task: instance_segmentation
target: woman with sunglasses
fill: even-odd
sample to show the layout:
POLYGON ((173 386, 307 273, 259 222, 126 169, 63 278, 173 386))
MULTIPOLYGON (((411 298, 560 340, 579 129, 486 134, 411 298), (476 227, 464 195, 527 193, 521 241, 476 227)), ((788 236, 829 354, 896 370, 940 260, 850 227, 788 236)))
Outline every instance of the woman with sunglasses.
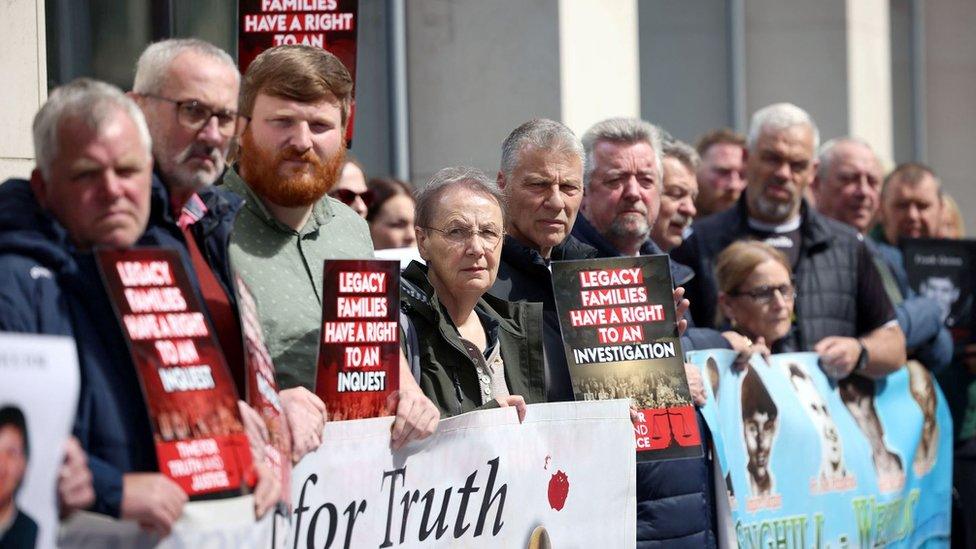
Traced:
POLYGON ((365 219, 369 208, 373 201, 373 192, 367 189, 364 171, 358 161, 348 155, 338 180, 328 194, 351 208, 361 217, 365 219))
POLYGON ((719 305, 722 313, 734 331, 744 337, 750 352, 740 353, 740 357, 747 359, 752 353, 787 352, 794 350, 786 348, 792 324, 796 292, 792 282, 792 272, 783 253, 760 241, 737 241, 730 245, 718 256, 716 264, 716 276, 719 288, 719 305))

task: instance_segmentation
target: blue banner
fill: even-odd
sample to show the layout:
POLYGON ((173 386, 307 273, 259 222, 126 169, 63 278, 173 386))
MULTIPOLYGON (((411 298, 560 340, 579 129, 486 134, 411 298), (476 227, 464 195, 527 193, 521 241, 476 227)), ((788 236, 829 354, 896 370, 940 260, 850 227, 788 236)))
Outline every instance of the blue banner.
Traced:
POLYGON ((702 411, 715 440, 715 449, 729 494, 734 534, 741 549, 780 548, 948 547, 951 509, 952 422, 943 394, 926 369, 915 361, 877 382, 855 375, 836 383, 824 376, 815 353, 774 354, 767 360, 757 354, 744 369, 733 366, 734 353, 725 349, 689 352, 689 362, 701 368, 709 400, 702 411))

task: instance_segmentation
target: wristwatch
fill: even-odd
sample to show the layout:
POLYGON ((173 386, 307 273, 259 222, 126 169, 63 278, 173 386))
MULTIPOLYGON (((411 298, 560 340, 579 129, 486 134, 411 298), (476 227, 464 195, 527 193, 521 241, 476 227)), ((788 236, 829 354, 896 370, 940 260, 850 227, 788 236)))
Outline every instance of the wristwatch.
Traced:
POLYGON ((862 340, 858 338, 858 343, 860 347, 860 352, 853 372, 861 372, 866 369, 869 359, 869 353, 867 349, 862 340))

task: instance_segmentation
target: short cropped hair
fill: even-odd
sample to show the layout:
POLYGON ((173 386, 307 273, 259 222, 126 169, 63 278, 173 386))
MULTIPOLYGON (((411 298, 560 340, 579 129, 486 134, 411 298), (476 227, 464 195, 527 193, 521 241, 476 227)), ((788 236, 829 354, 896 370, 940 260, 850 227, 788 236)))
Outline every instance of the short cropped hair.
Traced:
POLYGON ((654 152, 658 174, 658 188, 662 185, 663 174, 661 130, 649 122, 635 118, 610 118, 597 123, 584 133, 582 140, 585 153, 584 186, 588 187, 595 165, 593 150, 598 142, 609 142, 617 144, 631 145, 643 142, 649 144, 654 152))
POLYGON ((152 44, 145 49, 137 61, 133 87, 133 91, 140 94, 156 94, 160 93, 167 77, 167 72, 174 59, 185 52, 193 52, 210 58, 232 70, 239 83, 240 74, 234 61, 227 52, 208 42, 194 38, 174 38, 160 41, 152 44))
POLYGON ((819 130, 811 116, 805 110, 791 103, 776 103, 763 108, 755 112, 751 119, 747 139, 747 144, 750 150, 755 146, 761 133, 765 131, 781 131, 796 126, 804 125, 810 128, 813 134, 813 148, 815 152, 819 148, 820 140, 819 130))
POLYGON ((736 291, 748 278, 758 266, 768 260, 772 260, 780 264, 792 275, 791 269, 785 256, 782 252, 763 242, 754 240, 739 240, 729 245, 718 255, 715 268, 716 278, 720 291, 726 294, 730 294, 736 291))
POLYGON ((746 136, 729 128, 720 128, 711 130, 700 136, 695 146, 696 150, 700 156, 704 156, 711 147, 720 144, 725 144, 736 145, 743 149, 746 149, 746 136))
POLYGON ((12 405, 5 405, 0 410, 0 428, 11 426, 20 432, 23 442, 23 450, 25 458, 29 458, 30 453, 29 440, 27 429, 26 417, 20 408, 12 405))
POLYGON ((32 130, 36 163, 45 179, 49 179, 52 166, 59 153, 60 139, 60 128, 65 120, 72 119, 79 120, 92 130, 97 131, 114 115, 120 111, 126 114, 134 123, 147 154, 151 158, 151 137, 142 112, 134 102, 115 86, 99 81, 87 78, 79 78, 55 89, 33 119, 32 130))
POLYGON ((662 158, 672 158, 676 160, 689 170, 692 174, 696 173, 700 164, 700 157, 697 151, 688 144, 682 141, 673 138, 663 142, 662 158))
POLYGON ((881 195, 883 201, 889 191, 888 190, 892 182, 902 183, 914 186, 919 184, 927 177, 931 177, 935 182, 940 200, 943 195, 942 185, 940 180, 931 167, 925 164, 918 162, 907 162, 899 165, 885 177, 881 195))
POLYGON ((436 217, 438 204, 441 196, 449 190, 460 189, 465 189, 493 200, 498 204, 502 214, 503 224, 507 221, 507 209, 501 193, 495 181, 491 179, 479 169, 461 166, 443 168, 434 174, 416 197, 416 206, 415 225, 419 227, 430 227, 436 217))
POLYGON ((743 420, 748 420, 754 415, 763 413, 767 415, 769 421, 774 421, 778 416, 778 409, 770 394, 755 369, 751 367, 747 367, 741 383, 741 414, 743 420))
POLYGON ((570 129, 562 123, 548 119, 534 119, 524 123, 511 132, 503 142, 501 153, 501 170, 507 179, 512 175, 521 158, 523 151, 527 149, 532 149, 559 152, 579 158, 581 165, 584 161, 584 152, 582 143, 570 129))
POLYGON ((306 103, 333 98, 339 102, 343 127, 347 124, 352 98, 353 82, 348 70, 334 54, 320 48, 302 45, 285 45, 271 48, 258 55, 246 70, 241 87, 240 113, 251 117, 257 96, 262 93, 270 96, 306 103))

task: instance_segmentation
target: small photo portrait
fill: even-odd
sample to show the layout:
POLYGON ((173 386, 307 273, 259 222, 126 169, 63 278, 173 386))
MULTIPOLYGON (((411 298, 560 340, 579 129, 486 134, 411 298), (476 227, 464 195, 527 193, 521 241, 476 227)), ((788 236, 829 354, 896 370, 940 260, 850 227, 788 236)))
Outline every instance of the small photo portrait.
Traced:
POLYGON ((938 304, 943 322, 949 329, 959 325, 965 325, 970 314, 972 297, 963 291, 963 285, 959 279, 964 273, 960 271, 946 269, 939 272, 931 272, 919 282, 918 291, 920 295, 932 300, 938 304))
POLYGON ((931 470, 936 460, 939 440, 939 427, 936 416, 937 395, 931 373, 921 364, 914 360, 907 362, 909 374, 909 385, 912 396, 917 403, 923 415, 922 433, 917 447, 913 464, 913 472, 919 477, 923 476, 931 470))
POLYGON ((900 489, 904 481, 904 470, 901 457, 887 447, 884 438, 884 429, 875 406, 875 382, 859 375, 852 375, 839 381, 838 387, 841 398, 872 448, 872 457, 881 492, 888 492, 900 489))
POLYGON ((26 473, 30 454, 30 450, 26 417, 19 407, 5 405, 0 408, 0 547, 5 548, 35 547, 38 533, 37 522, 17 507, 16 498, 26 473))
POLYGON ((717 402, 718 398, 720 384, 720 375, 717 363, 713 357, 709 357, 706 362, 706 371, 708 380, 712 388, 713 395, 717 402))
POLYGON ((771 453, 778 430, 778 409, 758 374, 752 367, 747 367, 742 378, 741 391, 741 407, 744 441, 748 456, 747 470, 749 478, 750 497, 757 498, 772 495, 775 490, 774 479, 771 472, 771 453))
POLYGON ((844 461, 843 446, 838 429, 827 406, 826 402, 810 376, 802 365, 795 363, 787 364, 787 374, 802 408, 816 428, 820 436, 821 460, 819 471, 819 482, 825 486, 829 486, 832 482, 848 476, 844 461))

